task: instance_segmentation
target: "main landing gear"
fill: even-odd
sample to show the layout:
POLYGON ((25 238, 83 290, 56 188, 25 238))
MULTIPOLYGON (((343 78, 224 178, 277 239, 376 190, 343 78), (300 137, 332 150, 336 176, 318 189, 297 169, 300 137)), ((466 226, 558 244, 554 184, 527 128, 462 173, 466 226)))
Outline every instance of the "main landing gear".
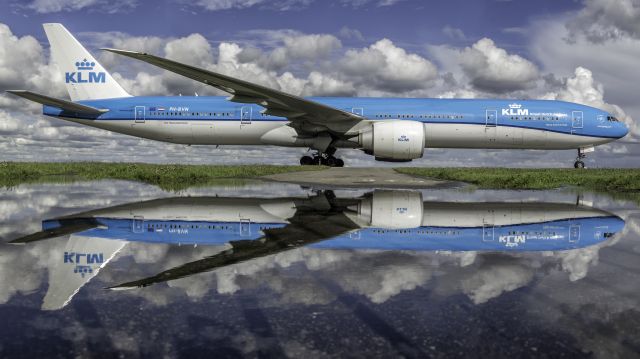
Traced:
POLYGON ((307 165, 323 165, 331 167, 344 167, 344 162, 342 159, 334 157, 335 149, 330 149, 326 152, 319 152, 319 151, 312 156, 303 156, 300 160, 300 164, 304 166, 307 165))
POLYGON ((583 151, 583 150, 579 148, 578 150, 578 154, 574 163, 574 168, 579 169, 581 169, 585 167, 585 163, 582 160, 586 158, 586 154, 583 151))

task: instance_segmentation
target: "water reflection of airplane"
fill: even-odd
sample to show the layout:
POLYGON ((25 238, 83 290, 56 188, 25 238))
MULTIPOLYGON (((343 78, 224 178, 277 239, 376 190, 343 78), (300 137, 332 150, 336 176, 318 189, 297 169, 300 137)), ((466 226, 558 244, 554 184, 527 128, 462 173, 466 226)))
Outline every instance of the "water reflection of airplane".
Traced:
POLYGON ((572 249, 589 246, 605 240, 623 229, 624 221, 611 213, 588 206, 564 203, 500 202, 423 202, 421 192, 403 191, 375 191, 358 198, 341 198, 328 191, 306 198, 245 198, 189 197, 169 198, 126 204, 43 221, 43 231, 14 240, 10 243, 27 243, 74 233, 66 249, 63 267, 73 269, 90 278, 113 257, 126 241, 181 244, 216 245, 227 244, 231 247, 212 256, 171 269, 149 278, 123 284, 117 288, 146 286, 305 246, 322 248, 469 251, 547 251, 572 249), (91 237, 79 243, 77 236, 91 237), (90 240, 97 244, 93 248, 86 243, 90 240), (78 266, 89 266, 92 272, 78 266))

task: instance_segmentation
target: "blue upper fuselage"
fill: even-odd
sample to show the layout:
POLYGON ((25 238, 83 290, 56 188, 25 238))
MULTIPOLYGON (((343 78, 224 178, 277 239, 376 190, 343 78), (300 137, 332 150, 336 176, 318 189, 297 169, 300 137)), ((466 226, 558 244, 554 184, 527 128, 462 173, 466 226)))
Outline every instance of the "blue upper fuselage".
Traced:
MULTIPOLYGON (((627 127, 605 111, 588 106, 562 101, 540 100, 445 99, 397 98, 316 97, 308 99, 345 111, 356 113, 370 120, 408 120, 428 123, 467 124, 505 126, 533 129, 577 135, 607 138, 622 138, 628 133, 627 127)), ((263 108, 257 105, 232 103, 224 97, 203 97, 180 96, 176 97, 134 97, 100 100, 83 101, 79 103, 110 111, 90 119, 105 120, 127 120, 142 119, 146 120, 231 121, 287 121, 286 118, 261 114, 263 108)), ((44 115, 83 118, 77 114, 69 113, 54 107, 44 106, 44 115)))
MULTIPOLYGON (((423 226, 415 228, 392 229, 378 228, 363 228, 323 240, 310 243, 310 247, 340 249, 426 250, 471 251, 532 251, 565 250, 586 247, 606 240, 614 234, 623 230, 625 223, 620 217, 612 216, 580 218, 550 221, 539 223, 527 223, 498 226, 468 227, 423 226)), ((118 240, 177 244, 222 245, 233 241, 246 240, 257 240, 265 235, 265 230, 286 227, 286 223, 255 223, 164 220, 144 220, 96 217, 100 227, 76 233, 83 236, 118 240)), ((43 222, 43 229, 52 229, 60 226, 59 220, 48 220, 43 222)))

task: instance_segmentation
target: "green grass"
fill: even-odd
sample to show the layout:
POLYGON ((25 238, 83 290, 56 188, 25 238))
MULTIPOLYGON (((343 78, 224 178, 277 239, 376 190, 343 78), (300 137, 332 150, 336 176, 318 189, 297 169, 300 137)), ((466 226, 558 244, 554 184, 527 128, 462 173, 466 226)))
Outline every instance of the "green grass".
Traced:
POLYGON ((235 166, 227 165, 175 165, 131 163, 68 162, 62 163, 4 162, 0 162, 0 187, 12 187, 24 183, 56 183, 83 180, 93 180, 112 179, 137 181, 155 185, 167 190, 180 190, 190 187, 233 182, 237 183, 243 180, 267 175, 297 171, 322 169, 324 166, 295 166, 249 165, 235 166))
POLYGON ((461 181, 473 184, 481 188, 502 189, 550 189, 568 186, 573 186, 583 189, 601 192, 635 192, 640 191, 640 169, 524 169, 502 168, 396 168, 398 172, 411 175, 439 179, 461 181))

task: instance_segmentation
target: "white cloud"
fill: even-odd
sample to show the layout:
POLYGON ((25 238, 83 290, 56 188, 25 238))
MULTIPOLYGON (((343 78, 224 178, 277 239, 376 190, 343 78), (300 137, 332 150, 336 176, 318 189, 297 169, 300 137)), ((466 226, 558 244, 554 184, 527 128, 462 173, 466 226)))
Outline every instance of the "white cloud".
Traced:
POLYGON ((208 41, 200 34, 192 34, 185 37, 169 41, 164 48, 164 52, 167 57, 174 60, 191 64, 198 66, 204 66, 209 64, 214 60, 211 51, 211 47, 208 41))
POLYGON ((471 84, 478 89, 483 91, 495 93, 502 93, 531 88, 536 86, 535 82, 538 78, 538 69, 534 64, 518 55, 512 54, 508 54, 503 48, 498 48, 492 40, 487 38, 483 38, 471 46, 464 49, 460 55, 460 64, 465 73, 470 79, 471 84))
POLYGON ((368 47, 359 50, 351 49, 346 52, 344 57, 341 61, 342 71, 358 85, 362 85, 385 91, 396 92, 408 91, 430 87, 438 75, 436 67, 428 60, 416 54, 408 53, 403 49, 396 46, 391 40, 382 39, 368 47))
POLYGON ((86 9, 110 14, 130 11, 138 6, 138 0, 34 0, 26 6, 35 12, 45 14, 66 11, 68 12, 86 9))
POLYGON ((378 7, 391 6, 402 2, 406 0, 340 0, 344 5, 351 6, 355 8, 363 7, 371 4, 378 7))
POLYGON ((461 29, 453 27, 449 25, 445 25, 442 29, 443 34, 454 40, 465 40, 466 38, 465 34, 464 33, 461 29))
MULTIPOLYGON (((589 89, 588 78, 594 77, 597 81, 589 91, 591 98, 590 103, 596 106, 604 102, 605 109, 609 109, 625 120, 630 127, 631 133, 636 139, 640 134, 639 126, 631 119, 640 117, 640 108, 637 104, 636 85, 640 80, 640 74, 637 70, 637 60, 640 56, 640 39, 624 36, 606 41, 596 43, 589 41, 583 36, 575 36, 574 41, 568 42, 562 40, 570 36, 562 21, 555 19, 543 19, 532 24, 532 28, 540 29, 533 34, 530 47, 533 55, 542 65, 545 70, 555 74, 566 74, 573 73, 577 67, 581 67, 590 70, 588 77, 584 72, 581 77, 582 81, 575 80, 574 85, 576 89, 571 97, 565 92, 566 99, 573 97, 585 101, 590 99, 578 93, 586 88, 580 88, 583 84, 589 89)), ((631 148, 634 154, 638 149, 631 148)), ((559 92, 556 88, 550 92, 559 92)))
POLYGON ((474 273, 462 280, 462 290, 472 299, 475 304, 479 304, 484 303, 491 299, 499 296, 504 292, 512 291, 529 283, 533 276, 532 268, 529 268, 518 263, 506 263, 499 265, 491 265, 484 268, 480 268, 474 273))
POLYGON ((63 86, 61 86, 62 76, 54 65, 50 65, 45 59, 44 52, 38 41, 31 36, 16 37, 7 25, 0 23, 0 104, 6 109, 32 112, 41 111, 41 107, 7 94, 3 91, 13 89, 28 89, 55 96, 67 96, 63 86))
POLYGON ((332 51, 341 47, 341 42, 335 36, 326 34, 309 34, 311 35, 290 36, 284 38, 284 43, 288 53, 295 58, 308 58, 312 59, 329 55, 332 51))
POLYGON ((360 31, 359 30, 350 28, 346 26, 343 26, 338 33, 340 37, 344 38, 345 39, 351 39, 360 41, 364 41, 364 37, 360 31))
POLYGON ((357 91, 351 83, 347 83, 316 71, 310 73, 302 91, 302 95, 311 96, 309 95, 324 96, 353 96, 357 91))
POLYGON ((280 0, 276 1, 256 0, 198 0, 194 5, 200 6, 206 10, 213 11, 236 9, 244 9, 256 6, 283 11, 298 9, 309 5, 314 0, 280 0))
POLYGON ((11 116, 5 110, 0 110, 0 133, 14 133, 18 131, 22 126, 21 122, 11 116))
POLYGON ((600 43, 613 39, 624 37, 640 38, 640 1, 636 0, 585 0, 583 8, 566 25, 569 31, 568 40, 575 40, 576 37, 583 36, 591 42, 600 43))
POLYGON ((6 89, 10 86, 17 88, 24 86, 24 83, 29 81, 29 77, 38 72, 38 66, 44 62, 42 47, 34 37, 30 36, 26 36, 19 38, 13 35, 9 27, 4 24, 0 24, 0 85, 2 89, 6 89))
POLYGON ((582 67, 577 67, 574 72, 574 76, 566 79, 564 86, 555 92, 551 92, 547 93, 541 97, 542 99, 559 100, 583 104, 601 109, 613 114, 628 126, 632 135, 636 136, 640 134, 640 126, 618 106, 604 101, 604 92, 602 84, 594 82, 592 71, 582 67))

